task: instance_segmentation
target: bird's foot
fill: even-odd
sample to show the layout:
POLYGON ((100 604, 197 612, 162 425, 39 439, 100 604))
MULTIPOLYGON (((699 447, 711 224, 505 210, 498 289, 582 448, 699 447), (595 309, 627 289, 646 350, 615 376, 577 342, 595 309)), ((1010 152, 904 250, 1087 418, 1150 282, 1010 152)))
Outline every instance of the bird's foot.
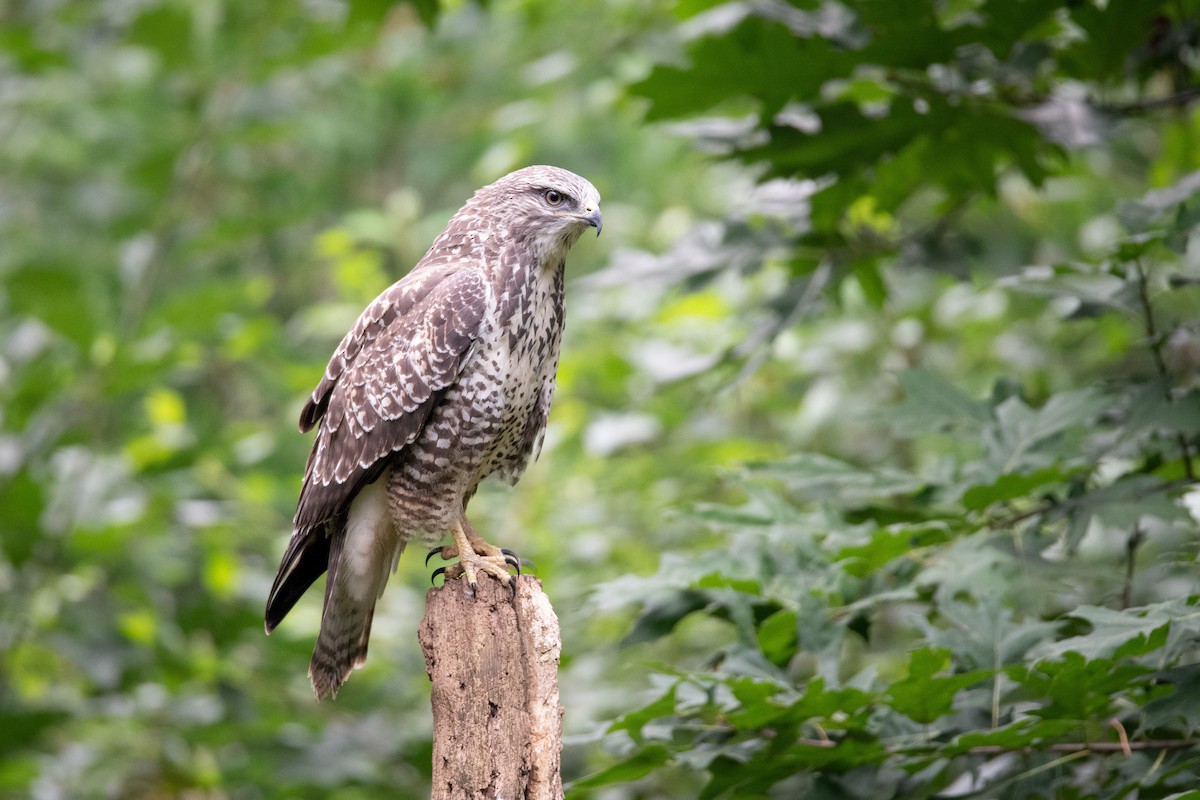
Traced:
POLYGON ((516 589, 516 577, 508 571, 513 568, 520 576, 521 560, 512 551, 499 548, 477 537, 471 538, 455 530, 455 544, 432 549, 426 557, 426 564, 436 554, 444 560, 458 559, 458 563, 436 569, 431 576, 431 580, 442 574, 446 580, 466 576, 470 593, 474 594, 477 587, 477 575, 481 573, 490 575, 507 584, 515 597, 516 589))

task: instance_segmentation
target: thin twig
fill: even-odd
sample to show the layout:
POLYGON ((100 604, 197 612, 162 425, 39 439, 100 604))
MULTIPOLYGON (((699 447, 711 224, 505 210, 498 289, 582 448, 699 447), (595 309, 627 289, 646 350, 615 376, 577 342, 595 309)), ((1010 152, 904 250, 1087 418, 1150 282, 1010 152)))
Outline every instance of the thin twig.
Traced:
POLYGON ((1200 98, 1200 87, 1189 87, 1169 95, 1131 102, 1126 104, 1098 106, 1105 111, 1117 114, 1132 114, 1164 108, 1184 108, 1193 101, 1200 98))
MULTIPOLYGON (((993 530, 1004 530, 1030 518, 1049 513, 1053 511, 1066 512, 1089 501, 1087 494, 1072 498, 1047 500, 1029 509, 989 521, 986 526, 993 530)), ((1153 495, 1188 486, 1195 482, 1194 478, 1167 481, 1148 487, 1129 496, 1130 500, 1141 500, 1153 495)))
POLYGON ((1086 756, 1088 751, 1075 751, 1056 759, 1039 765, 1016 775, 1012 776, 998 784, 988 787, 993 791, 997 791, 1005 787, 1026 779, 1040 773, 1055 769, 1069 762, 1086 756))
POLYGON ((1131 606, 1133 581, 1135 569, 1137 552, 1145 537, 1139 520, 1134 525, 1126 544, 1126 565, 1121 608, 1126 609, 1131 606))
POLYGON ((1143 312, 1145 327, 1156 369, 1160 376, 1166 377, 1168 373, 1164 358, 1161 351, 1161 342, 1159 338, 1152 305, 1149 297, 1148 280, 1145 270, 1140 259, 1134 259, 1134 264, 1137 274, 1137 280, 1138 298, 1143 312))
POLYGON ((1008 529, 1019 523, 1031 518, 1045 514, 1055 510, 1069 510, 1083 501, 1079 498, 1071 498, 1060 501, 1056 500, 1047 500, 1027 510, 994 520, 988 523, 989 528, 997 530, 1008 529))
MULTIPOLYGON (((1009 753, 1031 754, 1039 752, 1062 753, 1120 753, 1131 756, 1133 752, 1160 750, 1166 751, 1191 749, 1200 746, 1200 739, 1170 739, 1130 741, 1120 728, 1118 734, 1122 740, 1115 742, 1071 742, 1040 745, 1009 746, 1003 745, 983 745, 975 746, 961 752, 968 755, 997 755, 1009 753)), ((836 740, 824 739, 801 738, 796 740, 796 744, 827 749, 837 748, 838 744, 836 740)), ((906 748, 886 745, 887 752, 895 754, 905 752, 906 748)), ((919 748, 922 752, 928 748, 919 748)))
MULTIPOLYGON (((1134 264, 1137 274, 1138 298, 1143 311, 1145 327, 1156 370, 1164 382, 1164 391, 1165 399, 1168 404, 1173 403, 1174 399, 1170 391, 1169 372, 1162 351, 1163 341, 1158 332, 1153 309, 1149 295, 1147 275, 1140 259, 1134 259, 1134 264)), ((1185 473, 1189 481, 1196 482, 1196 476, 1192 462, 1191 449, 1185 434, 1178 431, 1176 438, 1180 451, 1185 473)))
POLYGON ((997 745, 987 745, 968 748, 967 754, 986 755, 1018 752, 1028 754, 1039 752, 1066 753, 1081 753, 1086 752, 1131 754, 1135 751, 1168 750, 1178 750, 1191 749, 1200 745, 1200 740, 1190 739, 1178 740, 1153 740, 1116 742, 1072 743, 1056 743, 1044 746, 1013 747, 997 745))

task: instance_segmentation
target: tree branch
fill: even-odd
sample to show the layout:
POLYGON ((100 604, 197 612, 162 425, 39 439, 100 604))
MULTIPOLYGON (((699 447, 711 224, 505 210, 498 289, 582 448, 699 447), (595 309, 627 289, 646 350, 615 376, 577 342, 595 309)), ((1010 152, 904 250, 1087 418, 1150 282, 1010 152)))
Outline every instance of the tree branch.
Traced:
POLYGON ((1139 521, 1135 522, 1126 544, 1126 568, 1122 593, 1122 600, 1121 609, 1128 609, 1131 605, 1137 552, 1145 537, 1139 521))
POLYGON ((1189 87, 1169 95, 1131 102, 1126 104, 1101 105, 1097 106, 1102 110, 1113 114, 1128 115, 1166 108, 1184 108, 1193 101, 1200 98, 1200 87, 1189 87))
MULTIPOLYGON (((1083 505, 1088 499, 1087 494, 1072 498, 1047 500, 1031 508, 1010 515, 989 520, 986 524, 987 529, 1003 530, 1031 518, 1052 512, 1067 512, 1076 507, 1083 505)), ((1140 500, 1161 493, 1189 486, 1195 482, 1194 478, 1169 480, 1130 495, 1131 499, 1140 500)))
MULTIPOLYGON (((1153 307, 1150 301, 1147 276, 1140 259, 1134 259, 1134 264, 1137 274, 1138 297, 1143 313, 1145 327, 1156 370, 1166 384, 1164 390, 1166 402, 1171 404, 1174 400, 1171 394, 1169 380, 1169 373, 1162 351, 1163 340, 1158 333, 1153 307)), ((1178 432, 1175 437, 1180 450, 1186 476, 1192 482, 1196 482, 1196 476, 1192 462, 1192 456, 1189 443, 1185 434, 1178 432)))
POLYGON ((474 598, 468 594, 461 578, 429 591, 419 635, 431 681, 434 728, 432 800, 501 800, 562 800, 560 765, 563 708, 559 703, 557 671, 561 649, 558 621, 537 579, 529 575, 518 577, 516 597, 511 597, 508 586, 482 574, 474 598))

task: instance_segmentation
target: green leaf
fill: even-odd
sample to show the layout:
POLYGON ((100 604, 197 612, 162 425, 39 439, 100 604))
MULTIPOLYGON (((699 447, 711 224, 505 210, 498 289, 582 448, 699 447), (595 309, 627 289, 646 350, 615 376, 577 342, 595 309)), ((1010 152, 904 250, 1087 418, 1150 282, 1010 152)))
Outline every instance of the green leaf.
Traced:
POLYGON ((973 400, 936 374, 924 369, 911 369, 899 374, 899 380, 905 395, 903 402, 891 410, 892 425, 900 436, 911 435, 917 432, 959 430, 968 435, 981 429, 983 425, 991 421, 991 415, 984 404, 973 400))
POLYGON ((42 487, 27 471, 23 470, 10 478, 0 480, 0 507, 4 507, 5 525, 4 537, 0 541, 0 550, 8 562, 19 568, 32 556, 37 546, 43 539, 43 531, 38 518, 46 505, 42 487))
POLYGON ((1097 606, 1083 606, 1071 612, 1069 616, 1085 621, 1091 625, 1090 633, 1070 637, 1042 647, 1036 651, 1036 658, 1058 658, 1069 652, 1077 653, 1088 659, 1117 659, 1140 656, 1164 647, 1173 618, 1185 610, 1195 619, 1196 614, 1190 606, 1183 606, 1177 601, 1150 606, 1118 610, 1097 606))
POLYGON ((746 678, 728 681, 727 683, 741 707, 727 714, 728 721, 740 729, 756 729, 772 724, 783 718, 794 718, 794 709, 785 704, 773 702, 773 698, 780 696, 782 687, 774 683, 746 678))
POLYGON ((774 664, 781 667, 785 666, 796 653, 797 639, 797 613, 789 610, 781 610, 767 617, 757 628, 758 645, 766 658, 774 664))
POLYGON ((1151 730, 1169 727, 1181 730, 1188 736, 1193 736, 1200 727, 1200 671, 1193 663, 1160 672, 1156 676, 1157 680, 1171 686, 1173 690, 1169 695, 1151 701, 1144 708, 1144 728, 1151 730))
POLYGON ((1058 465, 1026 473, 1005 473, 989 484, 975 484, 962 495, 962 503, 969 511, 982 511, 995 504, 1028 497, 1038 489, 1054 484, 1058 484, 1078 470, 1066 470, 1058 465))
POLYGON ((657 719, 670 716, 675 713, 677 688, 678 684, 672 684, 666 692, 654 701, 638 710, 623 715, 608 728, 609 733, 625 731, 636 741, 640 741, 643 727, 648 723, 657 719))
POLYGON ((755 100, 765 105, 768 113, 774 113, 790 99, 815 95, 824 81, 840 73, 850 59, 835 50, 826 39, 797 37, 783 25, 750 14, 732 30, 723 35, 704 37, 692 43, 688 49, 689 66, 685 68, 658 66, 646 78, 630 87, 634 93, 652 99, 652 106, 648 118, 652 120, 694 115, 731 99, 755 100), (729 64, 738 64, 738 69, 728 69, 729 64))
MULTIPOLYGON (((352 25, 363 23, 371 25, 379 25, 396 4, 393 0, 348 0, 349 12, 347 16, 347 24, 352 25)), ((420 7, 421 3, 411 2, 415 6, 420 7)), ((435 10, 437 3, 433 3, 435 10)))
POLYGON ((1126 437, 1142 432, 1162 430, 1191 436, 1200 433, 1200 390, 1196 389, 1174 396, 1164 381, 1157 380, 1147 383, 1137 395, 1131 398, 1128 416, 1123 428, 1126 437))
POLYGON ((1121 76, 1132 48, 1143 45, 1154 17, 1160 14, 1159 3, 1152 0, 1112 0, 1102 6, 1086 3, 1069 5, 1072 22, 1084 32, 1060 57, 1064 66, 1081 79, 1107 79, 1121 76))
POLYGON ((887 693, 892 708, 921 724, 930 724, 951 711, 954 700, 959 691, 974 685, 990 676, 991 671, 980 670, 959 674, 943 676, 935 675, 950 666, 950 650, 927 647, 911 651, 907 677, 893 683, 887 693))
POLYGON ((630 757, 607 768, 572 783, 569 787, 571 791, 633 781, 644 777, 656 769, 670 762, 673 756, 668 748, 658 743, 640 748, 630 757))
POLYGON ((756 505, 750 504, 738 507, 704 503, 699 503, 687 511, 688 516, 707 522, 733 527, 760 526, 767 526, 773 524, 775 520, 756 505))
POLYGON ((1065 544, 1069 552, 1074 552, 1088 531, 1094 516, 1110 527, 1120 530, 1130 531, 1146 517, 1185 522, 1189 519, 1185 509, 1163 490, 1163 482, 1154 476, 1134 474, 1123 477, 1111 485, 1089 490, 1084 494, 1071 499, 1071 504, 1067 509, 1070 519, 1069 527, 1065 534, 1065 544))
POLYGON ((968 732, 954 738, 943 751, 943 755, 952 756, 969 752, 972 748, 983 747, 1002 747, 1016 750, 1055 742, 1078 734, 1079 724, 1077 720, 1051 719, 1039 719, 1031 717, 1024 717, 1009 724, 992 729, 968 732))
POLYGON ((761 585, 760 581, 732 577, 718 572, 714 572, 701 576, 695 581, 694 586, 701 589, 731 589, 737 593, 758 595, 761 591, 761 585))
POLYGON ((868 540, 862 544, 843 547, 832 556, 833 560, 848 574, 858 577, 866 577, 894 559, 901 557, 915 549, 928 547, 945 542, 950 538, 951 532, 945 525, 932 522, 921 524, 897 524, 873 530, 868 540))
MULTIPOLYGON (((1104 718, 1112 714, 1117 704, 1129 702, 1129 694, 1137 692, 1154 676, 1151 668, 1128 661, 1118 662, 1105 658, 1087 659, 1078 652, 1069 649, 1057 660, 1037 660, 1032 666, 1014 665, 1005 668, 1005 675, 1021 686, 1018 697, 1036 698, 1036 706, 1032 714, 1045 719, 1065 718, 1081 723, 1104 718)), ((1033 651, 1029 657, 1038 659, 1039 651, 1033 651)))
POLYGON ((1039 447, 1050 439, 1072 428, 1082 428, 1108 406, 1108 400, 1095 389, 1087 388, 1055 394, 1040 408, 1032 409, 1017 397, 1010 397, 995 409, 995 426, 988 431, 985 438, 989 462, 1001 474, 1019 471, 1026 466, 1036 468, 1043 466, 1032 455, 1039 447))
POLYGON ((4 719, 4 725, 0 726, 0 753, 11 753, 28 748, 39 740, 42 733, 67 720, 70 715, 64 712, 51 711, 26 710, 18 708, 0 709, 0 719, 4 719))
POLYGON ((1004 536, 994 533, 985 532, 953 539, 948 546, 940 548, 935 559, 931 559, 916 578, 915 583, 925 591, 932 591, 940 604, 957 597, 980 598, 991 596, 1003 597, 1011 588, 1019 569, 1018 563, 1007 549, 1001 546, 1004 536))
POLYGON ((5 288, 8 292, 11 311, 17 314, 27 314, 40 320, 56 332, 68 338, 81 347, 90 346, 96 335, 95 305, 89 301, 87 288, 79 273, 66 268, 37 265, 28 265, 4 277, 5 288))
POLYGON ((919 477, 896 469, 867 469, 817 453, 798 453, 779 462, 752 462, 746 466, 752 473, 783 479, 791 489, 808 491, 820 495, 835 493, 844 502, 908 494, 922 487, 925 483, 919 477))
POLYGON ((62 52, 47 47, 34 36, 30 26, 19 24, 16 19, 8 18, 0 29, 0 50, 7 54, 24 73, 35 73, 40 71, 64 66, 67 60, 62 52))
MULTIPOLYGON (((830 173, 849 178, 860 172, 866 164, 903 157, 903 153, 927 140, 931 125, 938 125, 937 120, 897 103, 883 116, 868 117, 856 103, 843 102, 819 107, 819 128, 800 128, 790 125, 773 125, 767 128, 768 142, 739 150, 738 157, 749 163, 769 162, 773 176, 798 176, 815 177, 830 173)), ((855 195, 869 194, 875 197, 881 211, 893 211, 898 200, 884 192, 864 190, 855 195)), ((914 187, 910 184, 903 193, 907 195, 914 187)))
POLYGON ((790 706, 795 719, 810 720, 819 720, 830 728, 840 728, 856 724, 852 721, 856 716, 867 713, 875 699, 874 694, 855 687, 826 688, 826 680, 819 677, 809 681, 804 689, 804 694, 790 706))
POLYGON ((165 65, 174 67, 185 63, 191 49, 192 16, 186 9, 168 4, 161 4, 144 12, 137 17, 130 29, 129 42, 154 50, 165 65))
POLYGON ((622 642, 623 646, 655 640, 669 633, 683 618, 696 611, 709 606, 711 599, 707 593, 695 590, 664 590, 644 601, 642 610, 629 633, 622 642))
POLYGON ((995 193, 998 164, 1015 164, 1032 183, 1040 182, 1046 173, 1046 154, 1054 149, 1031 124, 981 104, 954 103, 931 93, 922 93, 917 104, 909 98, 897 98, 887 108, 866 113, 853 102, 822 105, 815 109, 820 121, 819 127, 781 123, 768 126, 766 141, 749 139, 750 144, 737 151, 737 157, 748 164, 769 163, 772 177, 815 177, 832 173, 853 190, 833 193, 839 198, 834 218, 814 212, 814 218, 824 233, 859 196, 871 195, 881 211, 896 211, 922 187, 938 187, 952 197, 995 193))
POLYGON ((1031 619, 1018 619, 1013 611, 996 594, 982 594, 975 603, 964 602, 961 598, 941 599, 937 606, 938 614, 946 624, 935 626, 931 623, 924 624, 926 638, 931 644, 948 649, 952 652, 957 663, 975 668, 990 669, 1021 662, 1029 651, 1043 642, 1052 642, 1062 624, 1031 619))
POLYGON ((881 309, 887 299, 888 293, 887 287, 880 272, 878 261, 859 259, 854 262, 853 267, 854 274, 858 281, 868 302, 876 309, 881 309))

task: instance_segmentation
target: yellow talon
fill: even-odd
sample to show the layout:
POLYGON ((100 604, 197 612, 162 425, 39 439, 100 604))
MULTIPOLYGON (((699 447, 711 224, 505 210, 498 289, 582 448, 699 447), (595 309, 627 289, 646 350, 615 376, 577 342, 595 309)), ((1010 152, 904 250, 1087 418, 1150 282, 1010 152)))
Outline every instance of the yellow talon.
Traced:
POLYGON ((432 550, 428 556, 437 554, 444 559, 459 559, 458 563, 435 571, 434 576, 444 574, 447 580, 464 576, 472 593, 477 589, 477 574, 482 573, 490 575, 507 584, 515 595, 516 581, 509 571, 511 566, 520 571, 519 561, 514 554, 489 543, 482 539, 466 520, 462 518, 452 530, 454 544, 432 550))

